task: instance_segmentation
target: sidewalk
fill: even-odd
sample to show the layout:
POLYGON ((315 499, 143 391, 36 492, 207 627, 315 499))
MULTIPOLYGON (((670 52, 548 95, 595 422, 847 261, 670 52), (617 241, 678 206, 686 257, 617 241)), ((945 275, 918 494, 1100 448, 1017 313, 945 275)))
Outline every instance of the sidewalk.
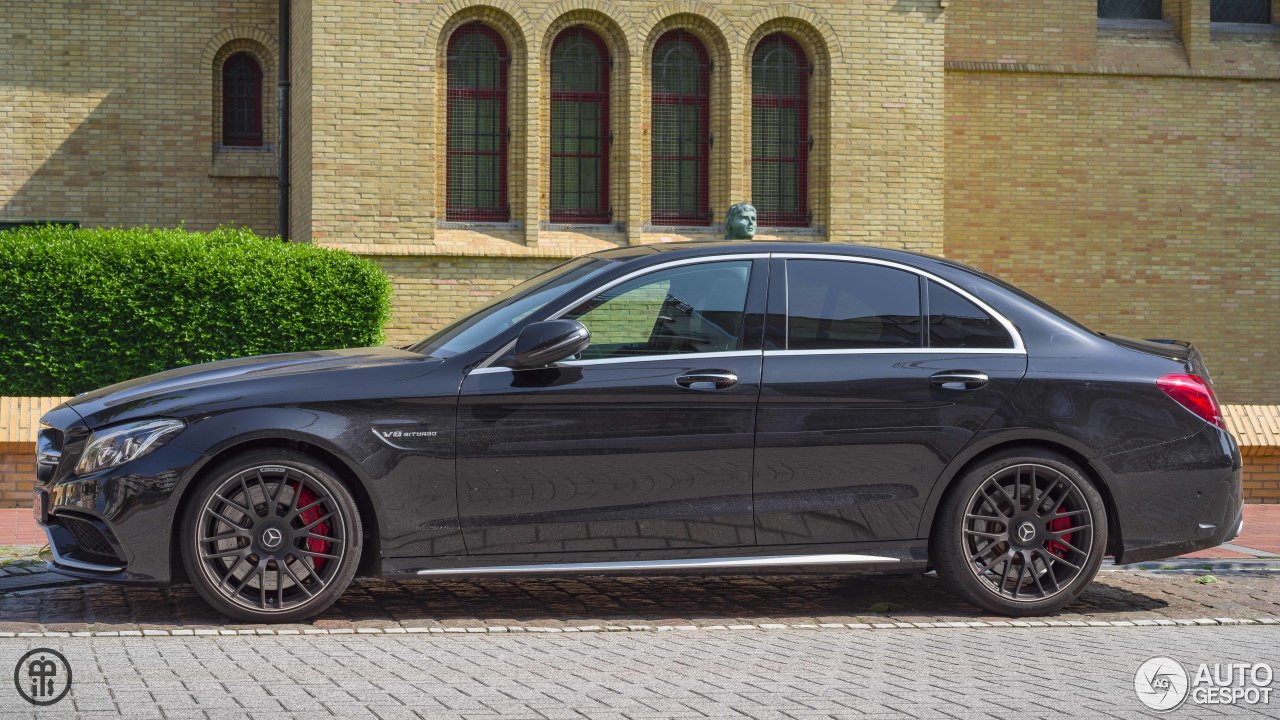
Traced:
MULTIPOLYGON (((1280 505, 1245 505, 1244 532, 1229 544, 1184 556, 1191 559, 1253 559, 1263 557, 1280 558, 1280 505)), ((15 545, 43 545, 46 541, 43 534, 37 527, 30 508, 2 508, 0 512, 0 546, 15 545)))

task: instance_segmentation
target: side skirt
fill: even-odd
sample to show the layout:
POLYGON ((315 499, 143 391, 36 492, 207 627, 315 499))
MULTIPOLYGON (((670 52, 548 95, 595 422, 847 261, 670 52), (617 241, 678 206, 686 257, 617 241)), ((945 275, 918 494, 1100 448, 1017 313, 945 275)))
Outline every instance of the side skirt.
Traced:
POLYGON ((718 548, 672 551, 561 553, 545 553, 522 555, 482 555, 417 558, 387 558, 382 571, 387 575, 431 577, 438 576, 585 574, 681 574, 685 573, 796 574, 829 573, 899 573, 923 570, 927 563, 927 541, 917 541, 833 546, 791 546, 718 548))

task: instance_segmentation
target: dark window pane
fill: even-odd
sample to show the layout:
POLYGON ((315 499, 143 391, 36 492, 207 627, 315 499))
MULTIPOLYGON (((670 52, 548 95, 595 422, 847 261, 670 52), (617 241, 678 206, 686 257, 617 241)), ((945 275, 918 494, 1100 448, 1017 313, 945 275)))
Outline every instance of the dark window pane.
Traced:
POLYGON ((654 49, 653 59, 652 136, 652 183, 651 220, 656 225, 708 224, 711 219, 708 204, 707 169, 709 153, 709 131, 710 65, 704 46, 697 38, 683 30, 676 29, 660 38, 654 49))
POLYGON ((928 285, 929 319, 929 347, 946 348, 992 348, 1005 349, 1015 347, 1012 338, 1000 323, 970 301, 950 289, 931 281, 928 285))
POLYGON ((1270 24, 1272 20, 1271 0, 1212 0, 1210 14, 1211 22, 1243 23, 1258 24, 1270 24))
POLYGON ((604 223, 611 219, 608 201, 609 71, 607 49, 600 37, 583 26, 573 26, 558 35, 552 50, 551 69, 551 222, 581 222, 604 223))
POLYGON ((921 346, 919 288, 917 276, 908 272, 886 267, 856 262, 812 260, 787 260, 788 349, 797 350, 817 349, 916 348, 921 346))
POLYGON ((505 45, 495 30, 481 23, 471 23, 457 30, 450 40, 447 64, 447 168, 446 219, 463 221, 505 221, 509 219, 506 197, 507 109, 507 61, 505 45))
POLYGON ((233 146, 261 146, 263 142, 262 117, 262 72, 259 64, 253 56, 245 52, 238 52, 228 57, 223 64, 222 75, 223 129, 222 144, 233 146))
POLYGON ((591 344, 581 357, 591 359, 652 355, 733 351, 740 348, 751 261, 725 261, 686 266, 655 272, 611 288, 565 314, 564 318, 580 320, 592 333, 591 344))
POLYGON ((758 212, 760 225, 805 226, 809 224, 807 201, 808 127, 808 62, 800 46, 785 34, 777 33, 763 39, 752 57, 752 200, 758 212))
POLYGON ((1098 18, 1133 19, 1162 19, 1162 0, 1098 0, 1098 18))

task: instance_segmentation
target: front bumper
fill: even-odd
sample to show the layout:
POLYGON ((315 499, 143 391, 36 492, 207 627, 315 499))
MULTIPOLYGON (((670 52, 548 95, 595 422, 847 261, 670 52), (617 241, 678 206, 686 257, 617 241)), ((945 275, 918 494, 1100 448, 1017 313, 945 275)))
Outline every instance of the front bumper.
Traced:
POLYGON ((36 519, 48 536, 49 552, 45 558, 51 570, 71 576, 105 582, 162 585, 172 581, 172 528, 179 509, 179 488, 185 485, 204 457, 171 441, 141 458, 115 468, 84 476, 62 476, 34 489, 33 503, 36 519))
POLYGON ((1115 554, 1117 564, 1142 562, 1172 557, 1218 546, 1236 537, 1243 523, 1242 463, 1238 447, 1229 432, 1207 425, 1200 433, 1178 441, 1097 459, 1109 476, 1118 528, 1112 528, 1112 534, 1119 533, 1120 543, 1115 554))

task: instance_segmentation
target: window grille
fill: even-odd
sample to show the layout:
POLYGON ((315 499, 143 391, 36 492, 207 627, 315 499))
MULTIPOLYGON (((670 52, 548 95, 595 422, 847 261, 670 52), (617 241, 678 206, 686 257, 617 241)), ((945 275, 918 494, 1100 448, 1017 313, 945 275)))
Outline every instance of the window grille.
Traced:
POLYGON ((656 44, 653 57, 652 120, 652 197, 651 220, 654 225, 705 225, 711 222, 708 199, 709 152, 712 139, 710 132, 710 98, 711 66, 705 46, 693 35, 681 28, 666 33, 656 44))
POLYGON ((761 226, 808 226, 810 222, 807 194, 808 157, 811 143, 808 118, 808 85, 810 68, 803 50, 795 40, 780 32, 763 39, 754 53, 752 64, 752 199, 761 226))
POLYGON ((452 221, 508 221, 510 217, 507 197, 508 101, 508 71, 510 59, 502 37, 489 26, 475 21, 458 29, 450 39, 447 62, 447 180, 446 219, 452 221))
POLYGON ((1112 19, 1140 19, 1159 20, 1163 17, 1161 0, 1098 0, 1098 17, 1112 19))
POLYGON ((1271 0, 1212 0, 1210 10, 1210 22, 1262 24, 1272 24, 1272 13, 1271 0))
POLYGON ((609 58, 607 49, 600 37, 584 27, 576 26, 567 29, 558 36, 552 48, 551 73, 551 221, 565 223, 606 223, 610 221, 608 156, 610 143, 609 118, 609 58))
POLYGON ((238 52, 231 55, 225 60, 222 70, 222 108, 223 112, 222 135, 222 144, 228 146, 263 146, 262 105, 262 70, 257 60, 248 52, 238 52))

